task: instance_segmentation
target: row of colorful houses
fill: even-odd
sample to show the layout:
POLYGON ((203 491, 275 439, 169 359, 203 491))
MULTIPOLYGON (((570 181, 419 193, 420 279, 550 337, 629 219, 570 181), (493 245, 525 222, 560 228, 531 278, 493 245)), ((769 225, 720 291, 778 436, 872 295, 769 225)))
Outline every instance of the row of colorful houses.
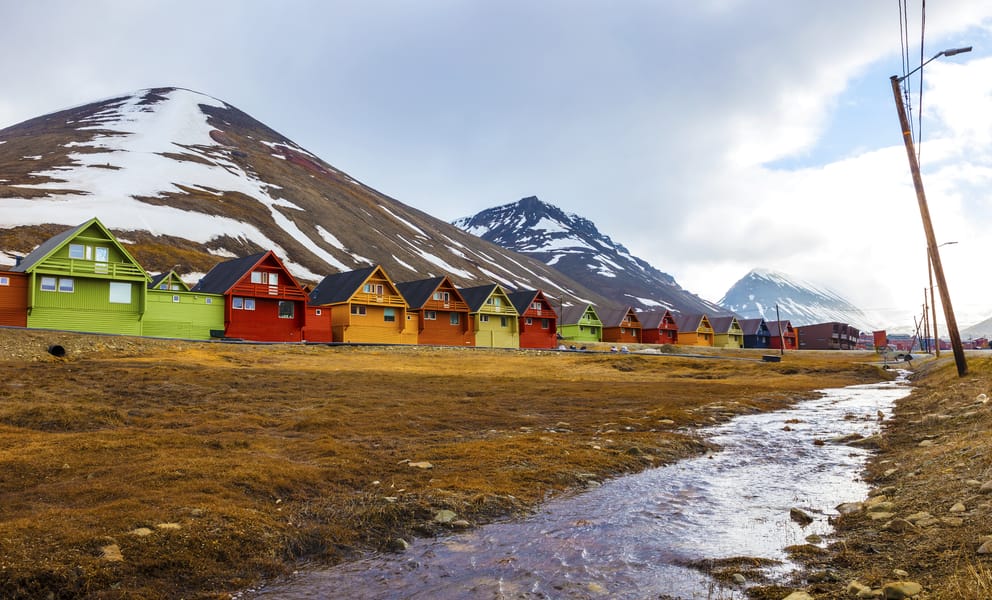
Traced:
POLYGON ((174 272, 152 275, 146 272, 112 233, 96 218, 44 241, 9 271, 0 272, 0 325, 189 339, 225 338, 269 342, 321 342, 419 344, 516 348, 547 348, 593 342, 624 344, 672 344, 734 348, 799 349, 798 332, 789 322, 661 311, 637 311, 632 308, 598 310, 593 304, 561 306, 561 316, 542 290, 510 290, 494 283, 465 288, 456 287, 447 275, 395 284, 381 265, 329 275, 311 289, 299 284, 272 250, 219 263, 192 288, 174 272))

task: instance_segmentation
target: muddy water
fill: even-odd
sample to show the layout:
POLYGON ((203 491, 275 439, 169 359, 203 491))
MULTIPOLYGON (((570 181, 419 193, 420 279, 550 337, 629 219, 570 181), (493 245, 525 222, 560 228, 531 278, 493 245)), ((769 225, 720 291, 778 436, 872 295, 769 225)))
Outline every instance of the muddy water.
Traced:
POLYGON ((894 401, 910 392, 904 381, 825 390, 822 398, 806 401, 787 411, 743 416, 707 431, 707 437, 722 447, 722 451, 610 481, 593 490, 544 504, 537 514, 524 520, 488 525, 470 533, 438 539, 418 540, 403 554, 377 555, 324 570, 302 572, 290 581, 274 584, 245 597, 290 599, 363 598, 457 599, 466 598, 621 598, 744 599, 741 586, 721 587, 708 577, 684 565, 693 560, 742 556, 762 557, 782 561, 769 575, 783 579, 791 568, 782 549, 786 546, 805 543, 807 535, 830 533, 829 518, 839 503, 864 499, 868 487, 858 478, 868 453, 840 443, 813 443, 853 433, 869 436, 879 428, 878 411, 888 415, 894 401), (802 508, 815 519, 804 528, 789 519, 792 507, 802 508))

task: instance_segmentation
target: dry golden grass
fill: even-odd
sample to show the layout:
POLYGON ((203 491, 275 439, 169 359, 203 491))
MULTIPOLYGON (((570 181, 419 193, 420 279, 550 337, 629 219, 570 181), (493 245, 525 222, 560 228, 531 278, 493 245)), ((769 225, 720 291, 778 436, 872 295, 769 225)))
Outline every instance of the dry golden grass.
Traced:
POLYGON ((724 359, 587 353, 519 352, 432 348, 232 345, 0 329, 0 598, 114 598, 217 598, 283 572, 299 559, 341 561, 369 548, 385 548, 396 535, 432 535, 445 526, 430 523, 435 511, 444 507, 475 524, 528 509, 551 495, 582 487, 588 480, 644 469, 702 451, 704 443, 682 428, 713 423, 738 413, 776 409, 821 388, 879 379, 885 373, 862 362, 868 357, 842 353, 790 353, 782 363, 762 363, 754 352, 726 353, 724 359), (69 352, 65 360, 44 353, 49 343, 61 343, 69 352), (416 468, 409 463, 430 462, 434 468, 416 468))

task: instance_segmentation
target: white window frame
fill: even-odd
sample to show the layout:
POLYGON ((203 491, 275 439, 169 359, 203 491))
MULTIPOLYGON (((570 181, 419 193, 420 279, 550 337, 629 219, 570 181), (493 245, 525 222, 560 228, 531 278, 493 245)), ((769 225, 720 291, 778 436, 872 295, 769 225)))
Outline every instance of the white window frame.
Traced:
POLYGON ((451 326, 460 325, 460 314, 456 312, 451 312, 449 318, 449 322, 451 326))
POLYGON ((436 311, 432 310, 425 310, 424 313, 424 319, 427 320, 435 320, 437 319, 437 315, 436 311))
POLYGON ((287 300, 280 300, 278 306, 278 318, 287 319, 291 319, 295 318, 295 302, 287 300), (289 313, 284 315, 283 308, 287 306, 290 308, 289 313))
POLYGON ((178 295, 173 295, 172 298, 172 302, 175 303, 179 303, 180 301, 180 296, 178 295))
POLYGON ((244 300, 244 310, 252 311, 256 310, 256 298, 245 297, 244 300))
POLYGON ((56 277, 48 277, 44 276, 40 278, 40 291, 57 292, 58 290, 58 281, 56 277))
POLYGON ((70 278, 59 278, 58 283, 58 291, 61 293, 74 293, 74 279, 70 278))
POLYGON ((68 256, 71 259, 85 259, 86 246, 82 244, 69 243, 68 256))
POLYGON ((351 304, 350 314, 357 316, 365 316, 367 313, 367 309, 365 305, 357 304, 351 304))
POLYGON ((383 318, 384 322, 396 322, 396 309, 389 307, 383 309, 383 318))
POLYGON ((232 310, 244 310, 244 298, 237 296, 232 296, 231 304, 232 310))
POLYGON ((10 278, 7 276, 0 276, 0 286, 9 286, 10 284, 10 278))
POLYGON ((109 282, 109 302, 113 304, 131 304, 133 289, 131 283, 123 282, 109 282), (126 293, 126 300, 125 297, 125 291, 126 293))

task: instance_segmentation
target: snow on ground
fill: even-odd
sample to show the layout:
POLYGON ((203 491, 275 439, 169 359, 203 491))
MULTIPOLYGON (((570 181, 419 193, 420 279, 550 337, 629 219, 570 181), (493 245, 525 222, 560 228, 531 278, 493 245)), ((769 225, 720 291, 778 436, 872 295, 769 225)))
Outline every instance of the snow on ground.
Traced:
POLYGON ((429 236, 422 230, 413 224, 409 221, 397 215, 386 207, 380 204, 379 207, 385 212, 395 219, 409 228, 421 236, 425 238, 429 238, 429 236))
MULTIPOLYGON (((394 261, 403 267, 418 274, 418 270, 414 267, 403 261, 394 255, 391 255, 394 261)), ((427 275, 427 277, 433 277, 433 275, 427 275)))

